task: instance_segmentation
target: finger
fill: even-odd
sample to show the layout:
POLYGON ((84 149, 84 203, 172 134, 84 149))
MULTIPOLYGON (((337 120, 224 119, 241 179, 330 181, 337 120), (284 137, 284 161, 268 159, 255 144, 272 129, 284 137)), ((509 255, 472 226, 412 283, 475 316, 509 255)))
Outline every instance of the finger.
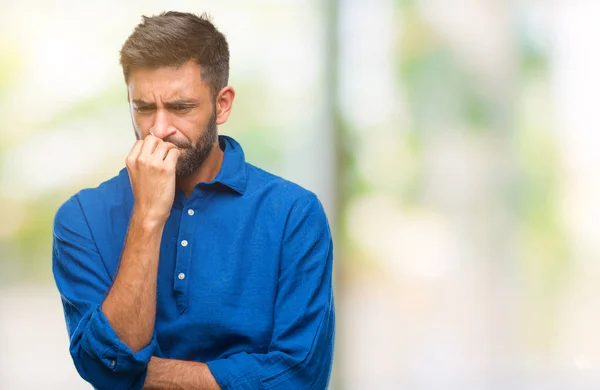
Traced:
POLYGON ((169 150, 177 147, 173 144, 168 142, 162 142, 157 146, 152 155, 152 158, 156 160, 160 160, 161 161, 165 159, 169 150))
POLYGON ((181 151, 177 148, 172 148, 168 150, 168 151, 164 161, 168 164, 167 165, 174 168, 176 165, 177 161, 181 154, 181 151))
POLYGON ((143 142, 142 140, 137 140, 134 144, 128 155, 126 159, 127 162, 131 162, 135 161, 138 157, 140 153, 142 148, 143 142))
POLYGON ((152 135, 149 135, 144 138, 144 141, 141 152, 140 151, 140 156, 148 156, 148 157, 152 154, 159 143, 162 142, 160 139, 152 135))

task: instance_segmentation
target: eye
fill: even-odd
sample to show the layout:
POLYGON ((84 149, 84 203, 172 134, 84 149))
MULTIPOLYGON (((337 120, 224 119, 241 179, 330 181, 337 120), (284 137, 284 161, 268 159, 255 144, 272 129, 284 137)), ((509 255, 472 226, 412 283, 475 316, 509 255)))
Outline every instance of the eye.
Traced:
POLYGON ((134 109, 137 112, 143 114, 145 113, 149 113, 153 111, 153 109, 152 107, 142 106, 135 106, 134 109))
POLYGON ((178 113, 186 113, 190 111, 193 107, 189 106, 186 106, 183 105, 179 106, 174 106, 172 110, 178 113))

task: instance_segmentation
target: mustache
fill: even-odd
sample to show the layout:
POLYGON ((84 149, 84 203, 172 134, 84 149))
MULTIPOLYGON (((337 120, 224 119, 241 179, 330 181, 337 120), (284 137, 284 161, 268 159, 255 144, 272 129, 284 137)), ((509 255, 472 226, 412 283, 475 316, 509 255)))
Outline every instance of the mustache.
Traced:
POLYGON ((177 148, 184 149, 188 149, 192 147, 191 143, 187 141, 178 140, 167 137, 163 139, 164 142, 168 142, 174 144, 177 148))

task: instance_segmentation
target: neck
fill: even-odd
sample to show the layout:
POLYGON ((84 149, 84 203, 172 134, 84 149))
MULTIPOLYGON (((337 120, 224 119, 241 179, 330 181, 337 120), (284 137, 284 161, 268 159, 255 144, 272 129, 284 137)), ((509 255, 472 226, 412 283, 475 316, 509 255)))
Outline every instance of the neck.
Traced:
POLYGON ((177 178, 176 181, 177 186, 189 197, 193 191, 194 187, 199 183, 213 181, 218 174, 221 168, 224 156, 224 154, 219 145, 218 139, 214 144, 210 152, 198 170, 188 177, 182 178, 177 178))

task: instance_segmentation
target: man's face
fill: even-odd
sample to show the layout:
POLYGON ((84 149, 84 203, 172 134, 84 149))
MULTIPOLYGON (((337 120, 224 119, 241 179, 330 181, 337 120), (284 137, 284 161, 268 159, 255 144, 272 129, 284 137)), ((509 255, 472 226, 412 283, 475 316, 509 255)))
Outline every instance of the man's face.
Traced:
POLYGON ((157 137, 174 144, 182 151, 176 167, 178 177, 187 177, 197 170, 210 152, 217 139, 217 127, 215 115, 215 106, 208 85, 202 81, 200 65, 190 61, 178 68, 164 67, 153 69, 142 68, 133 71, 130 75, 128 85, 128 95, 135 134, 137 139, 142 139, 151 133, 157 137))

